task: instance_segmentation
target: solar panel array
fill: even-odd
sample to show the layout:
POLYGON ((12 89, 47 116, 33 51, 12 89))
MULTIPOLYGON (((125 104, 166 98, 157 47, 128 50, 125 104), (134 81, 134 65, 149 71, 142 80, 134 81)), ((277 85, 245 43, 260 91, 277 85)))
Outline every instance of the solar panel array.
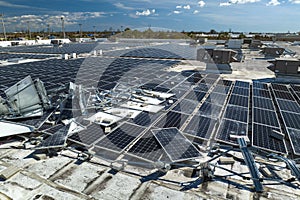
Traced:
POLYGON ((231 136, 247 136, 248 134, 249 113, 250 91, 250 83, 241 81, 236 81, 231 89, 231 93, 229 93, 228 102, 226 105, 224 113, 220 123, 220 125, 216 135, 216 139, 230 144, 237 144, 237 141, 231 136))
POLYGON ((271 150, 275 152, 285 153, 287 152, 286 147, 284 140, 272 136, 277 132, 281 132, 281 128, 280 124, 272 98, 270 91, 267 84, 259 83, 253 83, 253 96, 252 103, 253 101, 252 110, 253 121, 252 128, 252 141, 253 145, 259 147, 263 149, 271 150), (260 92, 254 92, 258 90, 260 92))
MULTIPOLYGON (((286 131, 291 143, 294 153, 300 155, 299 135, 300 127, 299 123, 300 117, 299 110, 300 112, 300 106, 295 97, 294 96, 291 91, 295 91, 297 91, 297 86, 292 86, 291 90, 285 85, 277 84, 272 84, 272 90, 274 94, 276 102, 279 108, 279 112, 283 120, 284 126, 285 131, 286 131)), ((296 92, 294 93, 297 94, 296 92)))
MULTIPOLYGON (((159 45, 154 47, 138 48, 139 44, 95 44, 72 45, 66 45, 62 48, 54 47, 45 47, 32 48, 18 47, 10 49, 3 49, 3 51, 45 53, 49 54, 56 53, 88 52, 94 49, 100 49, 107 50, 106 55, 118 56, 117 58, 105 57, 90 57, 85 59, 63 60, 52 59, 29 63, 0 67, 0 92, 6 89, 19 80, 30 74, 34 78, 41 78, 50 94, 52 90, 72 81, 85 87, 95 87, 100 90, 110 90, 116 86, 125 88, 136 87, 173 94, 175 95, 163 103, 164 109, 157 113, 143 111, 133 119, 126 118, 113 127, 109 134, 105 134, 103 128, 96 124, 85 124, 85 129, 68 137, 69 141, 89 148, 93 148, 97 156, 110 160, 132 157, 149 162, 155 162, 159 161, 174 162, 199 157, 199 153, 193 144, 200 144, 197 140, 204 141, 215 139, 220 142, 232 145, 237 145, 236 141, 231 135, 249 136, 252 144, 257 147, 265 150, 283 153, 287 152, 285 141, 273 135, 286 131, 293 146, 295 153, 300 153, 300 144, 299 140, 300 126, 298 122, 300 118, 300 109, 299 104, 300 86, 294 85, 289 86, 277 84, 270 85, 262 83, 224 80, 215 74, 202 74, 196 71, 173 72, 165 70, 180 62, 176 59, 193 58, 195 49, 185 45, 172 44, 171 46, 159 45), (136 47, 136 49, 123 49, 127 46, 136 47), (185 53, 193 56, 184 57, 185 53), (123 50, 113 49, 117 47, 123 50), (168 47, 175 50, 170 51, 168 47), (280 123, 282 118, 284 124, 280 123)), ((52 135, 62 128, 62 124, 51 127, 34 120, 23 120, 19 122, 30 124, 52 135)), ((71 101, 66 101, 66 116, 77 117, 71 101)))

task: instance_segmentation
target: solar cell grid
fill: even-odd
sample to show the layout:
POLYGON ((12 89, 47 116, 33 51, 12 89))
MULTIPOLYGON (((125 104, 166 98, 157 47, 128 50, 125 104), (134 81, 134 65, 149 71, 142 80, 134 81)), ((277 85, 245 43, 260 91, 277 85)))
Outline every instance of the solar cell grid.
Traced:
POLYGON ((209 117, 214 118, 219 118, 221 113, 222 107, 215 104, 208 103, 206 100, 201 106, 199 109, 198 114, 209 117))
POLYGON ((221 85, 226 86, 228 87, 232 85, 233 82, 229 80, 222 80, 222 79, 218 81, 217 84, 217 85, 221 85))
POLYGON ((185 114, 172 111, 170 111, 160 119, 154 126, 160 128, 166 128, 175 127, 179 129, 181 128, 181 127, 186 121, 188 117, 189 116, 185 114))
POLYGON ((198 137, 204 139, 209 139, 215 127, 216 123, 216 119, 214 119, 207 117, 202 116, 194 115, 186 127, 183 132, 193 136, 196 137, 198 137))
POLYGON ((182 135, 178 129, 174 128, 169 128, 167 129, 160 129, 152 130, 152 132, 160 144, 173 162, 176 162, 200 157, 201 156, 200 152, 196 149, 190 141, 182 135))
POLYGON ((266 110, 257 108, 253 108, 253 122, 257 122, 258 123, 275 127, 279 127, 279 124, 278 119, 276 113, 276 112, 270 110, 266 110))
POLYGON ((228 94, 230 89, 230 87, 223 86, 219 85, 218 85, 214 87, 213 92, 224 94, 228 94))
POLYGON ((248 88, 234 87, 232 91, 232 94, 242 95, 243 96, 247 96, 248 98, 249 94, 249 89, 248 88))
POLYGON ((188 100, 186 99, 184 99, 178 103, 172 110, 179 112, 181 112, 187 114, 192 114, 195 109, 199 103, 200 102, 188 100))
POLYGON ((290 139, 293 149, 294 153, 298 155, 300 155, 300 130, 292 129, 293 128, 288 128, 287 131, 289 135, 290 139))
POLYGON ((236 81, 234 85, 236 87, 246 88, 249 89, 250 85, 250 83, 248 82, 240 81, 236 81))
POLYGON ((123 151, 126 147, 142 133, 145 129, 144 127, 136 126, 136 125, 125 122, 103 138, 95 144, 96 146, 114 151, 119 152, 123 151))
POLYGON ((227 96, 226 94, 217 93, 213 92, 211 92, 208 96, 206 100, 206 102, 223 106, 226 100, 227 96))
POLYGON ((226 108, 225 114, 224 117, 228 119, 234 120, 247 123, 248 121, 248 109, 243 107, 234 106, 230 105, 229 104, 226 108))
POLYGON ((210 86, 202 83, 200 84, 199 84, 195 87, 192 89, 195 91, 202 91, 207 92, 210 88, 210 86))
POLYGON ((269 150, 285 153, 287 152, 285 144, 283 140, 280 140, 276 138, 272 137, 272 132, 277 131, 277 132, 281 132, 280 129, 272 127, 254 123, 253 126, 253 134, 252 132, 253 138, 253 145, 264 148, 269 150))
POLYGON ((253 96, 253 107, 261 108, 266 109, 273 110, 275 109, 273 103, 274 102, 270 99, 266 98, 262 98, 253 96))
POLYGON ((278 104, 280 109, 284 111, 294 112, 296 113, 300 113, 300 106, 296 101, 292 101, 280 99, 277 99, 278 104))
POLYGON ((271 85, 273 89, 273 90, 282 91, 288 91, 288 87, 285 85, 273 83, 271 85))
POLYGON ((291 86, 295 92, 300 92, 300 85, 298 85, 292 84, 291 86))
POLYGON ((245 123, 240 122, 226 119, 222 119, 221 123, 218 130, 216 137, 216 139, 233 144, 237 144, 237 142, 235 139, 231 139, 230 135, 246 136, 248 131, 247 124, 245 123))
POLYGON ((236 106, 249 107, 249 98, 244 96, 236 95, 231 95, 229 100, 229 104, 236 105, 236 106))
POLYGON ((276 98, 289 100, 294 101, 295 100, 292 94, 288 92, 278 91, 274 90, 275 96, 276 98))
POLYGON ((286 127, 290 128, 299 129, 300 131, 300 114, 293 113, 289 112, 282 111, 281 113, 286 125, 286 127))
POLYGON ((193 90, 189 92, 185 97, 187 99, 188 99, 200 102, 204 97, 206 94, 207 93, 203 92, 194 91, 193 90))
POLYGON ((265 90, 253 88, 253 96, 261 97, 266 98, 270 98, 271 100, 271 95, 269 91, 267 90, 265 90))

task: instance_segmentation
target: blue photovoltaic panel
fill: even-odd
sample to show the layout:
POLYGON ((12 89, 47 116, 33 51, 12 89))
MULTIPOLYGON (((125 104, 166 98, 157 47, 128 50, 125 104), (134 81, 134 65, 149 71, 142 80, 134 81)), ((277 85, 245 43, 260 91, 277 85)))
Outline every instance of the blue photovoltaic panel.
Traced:
POLYGON ((169 128, 165 129, 158 129, 152 130, 152 132, 155 137, 162 147, 173 162, 177 162, 194 158, 198 158, 202 155, 200 153, 194 146, 187 138, 183 136, 177 128, 169 128))
POLYGON ((266 109, 273 110, 275 109, 273 103, 273 101, 272 100, 267 98, 253 97, 253 107, 261 108, 266 109))
POLYGON ((170 111, 160 119, 154 126, 160 128, 164 128, 175 127, 179 129, 181 128, 181 127, 186 121, 188 117, 188 115, 181 113, 170 111))
POLYGON ((187 99, 188 99, 200 102, 202 100, 206 94, 205 92, 192 91, 188 93, 185 97, 187 99))
POLYGON ((236 81, 234 85, 236 87, 248 88, 247 89, 250 87, 250 83, 248 82, 240 81, 236 81))
POLYGON ((198 114, 209 117, 213 118, 217 118, 220 117, 221 112, 222 108, 222 107, 215 104, 209 103, 205 101, 201 106, 198 111, 198 114))
POLYGON ((234 87, 232 91, 232 94, 235 94, 245 96, 249 96, 249 89, 248 88, 234 87))
POLYGON ((193 113, 193 112, 199 103, 198 101, 195 101, 184 99, 178 103, 172 110, 179 112, 186 113, 184 114, 189 114, 193 113))
POLYGON ((275 96, 277 98, 288 100, 294 101, 295 100, 292 94, 288 92, 278 91, 274 90, 275 96))
POLYGON ((266 110, 257 108, 253 108, 253 122, 257 122, 258 123, 275 127, 279 127, 279 123, 277 117, 276 112, 270 110, 266 110))
POLYGON ((271 94, 270 94, 269 90, 267 90, 257 89, 253 88, 253 96, 261 97, 266 98, 271 98, 271 94))
POLYGON ((248 107, 249 105, 249 98, 245 96, 235 95, 232 94, 230 97, 228 105, 229 104, 235 105, 237 106, 248 107))
POLYGON ((286 125, 286 127, 290 128, 299 129, 300 131, 300 114, 293 113, 289 112, 282 111, 281 113, 286 125))
POLYGON ((266 83, 254 82, 253 83, 253 88, 259 89, 268 90, 268 85, 266 83))
POLYGON ((286 85, 271 83, 273 84, 271 84, 273 89, 275 90, 282 91, 287 91, 288 93, 288 89, 286 85))
POLYGON ((232 105, 228 105, 226 108, 225 114, 224 117, 225 118, 238 121, 247 123, 248 121, 248 109, 243 107, 233 106, 232 105))
POLYGON ((214 119, 207 117, 196 115, 194 115, 186 127, 183 132, 193 136, 205 139, 209 139, 213 131, 216 124, 216 119, 214 119))
POLYGON ((300 113, 300 106, 296 101, 292 101, 280 99, 277 99, 278 104, 280 109, 284 111, 294 112, 296 113, 300 113))
POLYGON ((253 140, 253 145, 269 150, 285 153, 287 152, 285 144, 283 140, 280 140, 276 138, 272 137, 272 132, 277 131, 277 132, 281 132, 279 128, 278 128, 267 126, 260 124, 253 123, 253 128, 252 132, 253 140))
POLYGON ((144 127, 136 126, 136 125, 125 122, 120 126, 115 129, 110 133, 103 138, 98 142, 95 144, 98 148, 99 147, 119 152, 123 151, 126 147, 142 133, 145 129, 144 127))
POLYGON ((248 131, 248 128, 246 123, 236 121, 225 119, 224 118, 221 122, 221 123, 216 136, 216 139, 226 142, 232 143, 233 144, 237 144, 237 143, 236 139, 232 139, 231 140, 230 135, 239 136, 246 136, 248 131))

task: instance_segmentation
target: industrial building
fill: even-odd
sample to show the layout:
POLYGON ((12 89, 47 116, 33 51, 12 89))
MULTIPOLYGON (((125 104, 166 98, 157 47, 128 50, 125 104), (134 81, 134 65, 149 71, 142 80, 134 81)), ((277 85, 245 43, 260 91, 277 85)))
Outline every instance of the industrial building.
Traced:
MULTIPOLYGON (((299 139, 300 127, 300 83, 298 77, 278 78, 276 72, 294 73, 299 62, 298 58, 288 59, 284 57, 276 58, 275 73, 268 68, 270 64, 260 52, 250 48, 233 50, 225 48, 224 43, 217 41, 206 41, 214 44, 213 48, 197 45, 189 46, 190 42, 179 40, 131 40, 121 39, 117 42, 104 40, 98 41, 56 45, 14 46, 1 48, 0 59, 0 138, 0 199, 264 199, 300 199, 300 173, 298 160, 300 153, 299 139), (223 71, 217 65, 231 63, 232 72, 223 71)), ((278 49, 267 54, 274 59, 278 56, 278 49)))

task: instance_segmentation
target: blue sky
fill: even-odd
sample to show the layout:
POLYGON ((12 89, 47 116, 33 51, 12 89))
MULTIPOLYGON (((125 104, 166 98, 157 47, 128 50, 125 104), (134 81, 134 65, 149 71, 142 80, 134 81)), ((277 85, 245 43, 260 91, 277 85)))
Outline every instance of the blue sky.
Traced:
POLYGON ((116 30, 127 27, 134 28, 153 27, 157 27, 180 31, 184 30, 205 31, 212 29, 219 31, 226 31, 231 28, 234 31, 242 31, 247 32, 251 31, 262 32, 296 32, 300 31, 300 0, 179 0, 129 0, 125 1, 113 0, 10 0, 0 1, 0 12, 4 14, 5 18, 6 28, 9 31, 15 31, 26 30, 27 24, 29 24, 32 31, 46 30, 47 24, 54 30, 59 31, 61 24, 61 16, 64 17, 67 31, 76 31, 80 29, 78 24, 82 24, 82 28, 86 30, 93 30, 93 25, 98 30, 107 30, 111 27, 116 30))

